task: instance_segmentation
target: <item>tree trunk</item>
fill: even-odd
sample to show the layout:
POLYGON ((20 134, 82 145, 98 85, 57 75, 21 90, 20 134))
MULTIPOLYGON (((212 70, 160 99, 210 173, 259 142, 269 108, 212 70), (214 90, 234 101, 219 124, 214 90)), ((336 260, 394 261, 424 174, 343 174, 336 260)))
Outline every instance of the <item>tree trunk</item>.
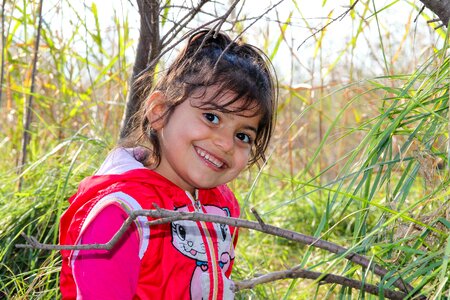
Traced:
MULTIPOLYGON (((120 134, 120 138, 124 138, 129 134, 132 127, 132 116, 137 112, 141 105, 141 98, 134 83, 138 75, 147 68, 150 62, 159 55, 160 51, 159 14, 159 4, 157 0, 137 0, 140 17, 140 32, 133 72, 130 80, 127 101, 120 134)), ((155 66, 154 64, 145 71, 148 72, 153 72, 155 66)))
POLYGON ((34 49, 32 65, 31 83, 30 90, 24 109, 23 133, 22 142, 22 147, 19 159, 17 172, 19 173, 18 190, 20 193, 22 186, 23 180, 22 173, 24 170, 27 159, 28 150, 28 146, 31 140, 30 129, 33 117, 32 112, 34 96, 37 67, 42 24, 42 14, 43 0, 40 0, 38 10, 38 18, 39 18, 34 49))
POLYGON ((443 25, 447 27, 449 22, 450 16, 450 0, 420 0, 424 5, 426 7, 438 16, 439 18, 443 23, 443 25))

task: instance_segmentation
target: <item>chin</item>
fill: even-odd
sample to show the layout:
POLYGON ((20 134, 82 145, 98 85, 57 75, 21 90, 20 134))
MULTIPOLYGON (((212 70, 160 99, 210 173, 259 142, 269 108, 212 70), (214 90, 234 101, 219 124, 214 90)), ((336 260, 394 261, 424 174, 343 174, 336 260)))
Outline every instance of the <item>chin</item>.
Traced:
POLYGON ((218 182, 220 183, 215 182, 217 183, 203 184, 205 183, 201 184, 193 185, 195 188, 200 189, 210 189, 214 188, 223 184, 224 183, 218 182))
POLYGON ((212 181, 211 182, 210 177, 206 177, 204 176, 205 174, 200 175, 202 176, 195 177, 195 179, 191 181, 191 186, 192 186, 198 189, 210 189, 227 183, 234 179, 235 177, 232 178, 228 180, 227 178, 223 178, 222 176, 221 181, 218 177, 217 180, 212 181))
POLYGON ((211 189, 216 187, 222 184, 212 184, 210 185, 198 185, 194 188, 199 189, 211 189))

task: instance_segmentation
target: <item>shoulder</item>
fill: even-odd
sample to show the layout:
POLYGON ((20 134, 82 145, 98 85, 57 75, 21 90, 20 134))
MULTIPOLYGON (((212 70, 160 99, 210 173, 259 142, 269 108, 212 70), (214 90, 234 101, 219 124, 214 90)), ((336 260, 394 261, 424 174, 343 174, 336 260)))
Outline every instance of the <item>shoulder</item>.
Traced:
MULTIPOLYGON (((134 223, 138 229, 138 232, 142 235, 140 238, 141 243, 144 241, 144 236, 149 235, 150 228, 147 224, 148 220, 145 216, 136 216, 132 215, 133 212, 144 209, 143 208, 139 201, 132 196, 122 191, 118 191, 104 196, 95 204, 87 216, 85 223, 83 227, 88 226, 90 222, 99 216, 104 210, 108 209, 108 211, 114 213, 117 220, 122 220, 122 223, 130 217, 133 218, 134 223), (114 206, 114 210, 110 209, 114 206)), ((141 249, 141 251, 145 251, 147 246, 148 245, 142 245, 145 249, 141 249)))
POLYGON ((140 169, 145 168, 142 163, 135 159, 135 154, 136 150, 133 148, 125 148, 119 147, 112 150, 108 155, 103 163, 97 171, 96 175, 121 174, 131 170, 140 169))
POLYGON ((65 228, 62 227, 63 223, 61 221, 61 232, 68 236, 65 240, 61 239, 64 244, 79 244, 82 236, 84 236, 88 229, 96 234, 100 234, 103 242, 108 241, 114 234, 131 215, 133 221, 129 224, 134 224, 138 234, 139 246, 139 256, 142 257, 148 246, 148 239, 146 239, 150 234, 150 229, 148 223, 148 219, 144 216, 132 216, 132 212, 143 209, 139 202, 131 196, 121 191, 117 191, 106 195, 96 200, 81 208, 72 216, 70 225, 65 228))

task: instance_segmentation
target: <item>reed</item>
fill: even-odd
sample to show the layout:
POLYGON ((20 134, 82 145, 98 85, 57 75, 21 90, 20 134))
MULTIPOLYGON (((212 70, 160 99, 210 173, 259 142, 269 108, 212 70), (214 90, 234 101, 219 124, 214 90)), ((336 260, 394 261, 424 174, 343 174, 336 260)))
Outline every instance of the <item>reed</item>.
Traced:
MULTIPOLYGON (((399 3, 395 0, 382 7, 375 7, 371 1, 363 2, 345 17, 350 20, 350 38, 330 54, 333 23, 324 31, 314 35, 299 49, 292 39, 300 23, 314 33, 318 25, 304 16, 301 3, 294 1, 288 6, 289 14, 275 27, 267 25, 248 29, 245 34, 257 35, 278 69, 281 90, 278 123, 266 166, 248 169, 231 186, 239 198, 244 218, 253 219, 250 208, 255 207, 266 223, 326 239, 369 257, 376 263, 392 272, 383 279, 376 278, 371 271, 349 263, 344 257, 252 231, 241 230, 233 278, 239 280, 270 272, 298 266, 314 271, 338 274, 393 290, 394 279, 401 278, 432 300, 450 298, 450 258, 449 151, 449 77, 448 34, 442 29, 430 34, 436 42, 426 47, 420 55, 415 52, 426 33, 415 31, 411 23, 418 9, 413 5, 404 29, 387 28, 381 17, 399 3), (279 64, 286 56, 286 46, 292 58, 288 67, 279 64), (313 54, 306 65, 301 59, 301 53, 313 54), (369 50, 364 52, 366 68, 360 58, 362 46, 369 50), (379 36, 377 41, 368 41, 368 35, 379 36), (301 85, 294 79, 305 78, 301 85)), ((32 298, 53 299, 59 297, 58 287, 60 260, 59 253, 15 248, 15 243, 22 243, 20 232, 35 236, 40 242, 57 243, 59 219, 79 181, 94 172, 106 154, 116 143, 126 99, 133 49, 131 16, 117 13, 108 27, 103 26, 95 3, 81 10, 64 1, 52 8, 45 7, 34 92, 30 90, 32 75, 32 49, 36 36, 37 4, 32 1, 6 1, 3 23, 4 78, 2 82, 0 148, 2 152, 0 190, 0 291, 6 299, 32 298), (27 164, 17 175, 23 127, 24 105, 29 95, 34 97, 27 164), (70 15, 72 19, 70 28, 57 26, 55 20, 70 15), (17 189, 19 178, 23 178, 21 189, 17 189)), ((347 288, 300 279, 273 282, 237 293, 237 299, 372 299, 376 298, 347 288)), ((162 13, 165 17, 163 26, 170 26, 171 10, 167 5, 162 13)), ((240 33, 248 23, 243 21, 233 28, 240 33)))

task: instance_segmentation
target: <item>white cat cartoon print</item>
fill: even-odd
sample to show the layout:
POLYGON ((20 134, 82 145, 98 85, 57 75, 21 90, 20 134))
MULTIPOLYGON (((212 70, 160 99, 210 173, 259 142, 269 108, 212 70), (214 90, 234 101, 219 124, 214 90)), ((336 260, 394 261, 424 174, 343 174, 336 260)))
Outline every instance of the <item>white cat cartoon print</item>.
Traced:
MULTIPOLYGON (((201 231, 196 222, 192 221, 179 220, 172 222, 172 245, 180 252, 184 255, 192 259, 196 266, 191 278, 190 292, 192 300, 208 299, 210 286, 210 281, 208 273, 208 259, 207 248, 204 243, 201 231)), ((219 276, 222 276, 224 287, 223 299, 234 299, 234 294, 231 289, 233 284, 232 281, 225 276, 225 272, 229 269, 231 261, 234 259, 234 248, 232 244, 232 236, 228 225, 213 223, 215 233, 217 237, 219 263, 219 276)), ((230 216, 228 208, 221 208, 210 205, 202 206, 208 214, 224 216, 230 216)), ((185 205, 174 210, 186 212, 189 211, 185 205)))

